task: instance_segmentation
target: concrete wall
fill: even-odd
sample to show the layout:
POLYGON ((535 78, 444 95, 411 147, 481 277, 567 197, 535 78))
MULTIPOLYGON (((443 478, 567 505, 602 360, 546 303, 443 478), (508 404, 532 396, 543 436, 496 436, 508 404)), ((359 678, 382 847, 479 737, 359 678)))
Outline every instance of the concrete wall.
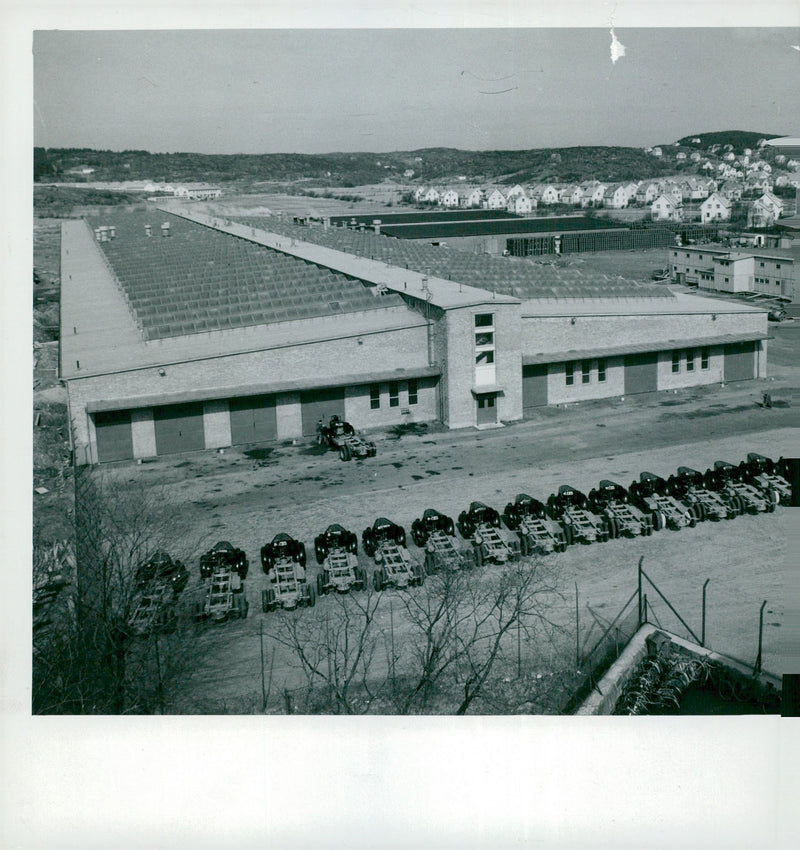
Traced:
POLYGON ((571 387, 565 384, 566 363, 554 363, 548 365, 548 404, 568 403, 593 399, 624 395, 624 362, 622 357, 606 358, 606 382, 598 382, 597 360, 591 360, 590 383, 582 384, 581 361, 575 362, 574 383, 571 387))
POLYGON ((418 388, 416 404, 409 404, 408 381, 398 381, 398 406, 390 407, 389 383, 380 383, 380 408, 371 409, 370 384, 345 388, 345 418, 358 429, 395 425, 405 422, 429 422, 438 419, 437 386, 438 380, 434 378, 419 378, 417 382, 418 388))
POLYGON ((317 386, 324 387, 327 380, 335 380, 343 375, 406 368, 424 367, 428 365, 426 327, 414 327, 355 338, 328 341, 169 365, 164 368, 165 375, 160 377, 158 366, 68 381, 70 400, 75 420, 75 444, 88 444, 90 440, 87 418, 83 413, 88 402, 207 389, 211 391, 221 388, 294 380, 314 381, 317 386))
POLYGON ((708 369, 701 369, 701 348, 695 348, 694 371, 688 371, 685 350, 681 348, 680 371, 676 373, 672 373, 672 350, 664 351, 659 354, 657 369, 658 390, 668 390, 723 382, 724 371, 724 355, 722 346, 717 346, 709 348, 709 364, 708 369))
MULTIPOLYGON (((766 333, 766 313, 726 312, 725 302, 715 302, 708 312, 696 313, 677 312, 671 313, 622 313, 627 305, 620 300, 614 304, 620 313, 616 315, 599 315, 602 304, 598 304, 598 314, 570 316, 568 303, 564 309, 564 316, 523 317, 521 328, 521 346, 523 355, 557 353, 563 359, 564 352, 607 348, 617 344, 663 343, 663 349, 682 346, 680 340, 733 334, 766 333)), ((604 301, 603 306, 610 311, 613 305, 604 301)))

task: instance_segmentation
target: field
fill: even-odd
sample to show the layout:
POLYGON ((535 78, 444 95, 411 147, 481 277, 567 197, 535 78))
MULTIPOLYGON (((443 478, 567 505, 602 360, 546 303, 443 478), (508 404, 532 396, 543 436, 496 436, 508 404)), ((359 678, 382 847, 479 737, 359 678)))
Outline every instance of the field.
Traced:
MULTIPOLYGON (((247 551, 252 568, 246 585, 252 616, 207 631, 201 638, 203 661, 193 671, 184 699, 212 710, 249 710, 256 699, 261 667, 259 630, 282 616, 325 617, 332 599, 295 614, 260 612, 260 592, 268 583, 259 566, 259 547, 281 531, 289 532, 313 551, 313 538, 333 521, 359 533, 381 514, 407 527, 429 506, 455 517, 474 498, 500 509, 520 491, 543 499, 565 482, 587 492, 606 476, 627 486, 644 469, 666 476, 682 463, 703 470, 721 457, 738 463, 751 450, 774 456, 792 454, 798 438, 787 380, 777 377, 771 386, 774 408, 766 411, 758 404, 762 385, 746 384, 622 402, 616 400, 542 411, 535 420, 488 432, 378 433, 378 457, 346 464, 310 443, 196 454, 104 470, 105 476, 122 488, 157 487, 181 500, 189 533, 175 544, 175 553, 196 569, 199 554, 220 538, 247 551)), ((636 587, 636 564, 643 556, 645 570, 698 635, 701 625, 701 585, 709 577, 707 643, 716 649, 752 663, 756 655, 759 605, 767 599, 763 667, 779 673, 788 661, 783 582, 789 511, 781 508, 772 515, 743 516, 732 522, 706 523, 677 532, 665 530, 648 538, 620 539, 601 545, 570 547, 564 554, 549 556, 567 599, 558 603, 553 616, 564 631, 559 641, 523 646, 524 667, 558 679, 555 687, 540 701, 519 698, 537 712, 557 711, 573 681, 575 630, 574 595, 577 583, 581 604, 581 636, 586 642, 593 617, 598 619, 593 634, 614 617, 636 587)), ((303 681, 280 646, 270 666, 274 693, 299 688, 303 681)), ((666 628, 687 633, 651 589, 648 600, 656 619, 666 628)), ((371 562, 361 553, 361 564, 371 572, 371 562)))

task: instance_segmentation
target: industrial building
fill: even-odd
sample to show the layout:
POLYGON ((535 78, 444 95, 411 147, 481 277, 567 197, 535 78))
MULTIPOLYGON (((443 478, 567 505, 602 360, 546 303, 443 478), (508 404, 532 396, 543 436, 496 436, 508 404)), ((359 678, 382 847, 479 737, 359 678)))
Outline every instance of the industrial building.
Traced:
POLYGON ((319 420, 336 414, 365 429, 409 422, 440 422, 449 428, 493 427, 534 415, 541 406, 766 376, 767 313, 757 307, 671 292, 664 287, 511 258, 492 257, 337 227, 309 227, 278 220, 220 220, 197 213, 147 209, 109 214, 97 219, 65 221, 62 227, 61 375, 67 384, 76 463, 97 463, 311 436, 319 420))
POLYGON ((733 248, 719 244, 695 246, 673 247, 670 252, 671 278, 678 282, 697 285, 699 288, 731 293, 752 292, 794 300, 798 267, 800 263, 800 246, 787 249, 745 248, 733 248))

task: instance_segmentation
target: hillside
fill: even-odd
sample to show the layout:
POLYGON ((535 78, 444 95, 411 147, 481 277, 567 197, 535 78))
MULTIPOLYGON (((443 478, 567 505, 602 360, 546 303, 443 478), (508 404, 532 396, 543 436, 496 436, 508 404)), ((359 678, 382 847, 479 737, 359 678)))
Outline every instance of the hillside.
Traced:
POLYGON ((759 140, 777 138, 784 134, 732 130, 707 133, 698 133, 690 135, 678 140, 679 145, 701 149, 708 148, 714 145, 732 145, 735 153, 742 153, 745 148, 755 149, 759 140), (691 143, 694 138, 700 138, 700 143, 691 143))
POLYGON ((342 186, 375 183, 388 178, 403 182, 406 169, 413 169, 415 181, 430 182, 465 177, 486 182, 557 181, 572 182, 588 179, 611 181, 655 177, 669 172, 669 165, 645 154, 640 148, 614 147, 574 147, 570 148, 501 151, 469 151, 447 148, 436 148, 378 154, 365 152, 319 154, 214 155, 190 153, 152 154, 146 151, 98 151, 90 149, 34 149, 34 180, 52 180, 99 181, 150 180, 158 182, 203 181, 214 183, 307 180, 316 186, 342 186), (82 167, 93 169, 85 178, 68 172, 82 167))

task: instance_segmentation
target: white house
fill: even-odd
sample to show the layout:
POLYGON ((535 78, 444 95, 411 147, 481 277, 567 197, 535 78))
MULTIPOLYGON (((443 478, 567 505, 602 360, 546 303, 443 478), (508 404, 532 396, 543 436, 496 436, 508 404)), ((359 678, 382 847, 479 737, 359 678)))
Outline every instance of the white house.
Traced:
POLYGON ((729 162, 734 162, 736 158, 735 154, 731 151, 728 152, 723 155, 723 159, 729 162))
POLYGON ((582 197, 583 193, 581 187, 575 184, 569 184, 562 189, 560 193, 560 203, 569 204, 576 206, 580 205, 582 201, 582 197))
POLYGON ((730 219, 732 207, 732 202, 723 195, 719 193, 715 192, 708 197, 700 206, 702 224, 714 221, 726 221, 730 219))
POLYGON ((676 155, 676 160, 679 161, 684 161, 687 159, 687 155, 684 151, 679 151, 676 155))
POLYGON ((627 183, 623 184, 625 190, 628 198, 628 203, 631 203, 635 198, 638 189, 639 183, 632 181, 627 183))
POLYGON ((488 196, 486 200, 486 207, 489 209, 505 209, 507 205, 507 202, 505 197, 499 189, 494 189, 488 196))
POLYGON ((581 207, 596 206, 602 202, 604 193, 604 184, 597 181, 588 181, 580 184, 582 190, 581 207))
POLYGON ((457 207, 459 204, 459 195, 454 189, 448 189, 441 194, 439 202, 442 206, 449 207, 457 207))
POLYGON ((628 206, 628 194, 625 187, 621 184, 612 184, 605 187, 603 198, 603 205, 608 208, 620 209, 628 206))
POLYGON ((684 199, 682 187, 676 182, 672 182, 665 187, 664 194, 668 194, 672 199, 676 205, 681 205, 684 199))
POLYGON ((423 196, 423 200, 427 202, 438 203, 440 198, 440 194, 438 190, 432 187, 425 192, 423 196))
POLYGON ((726 180, 722 185, 720 189, 720 193, 730 200, 737 200, 741 199, 743 189, 742 184, 734 180, 726 180))
POLYGON ((427 187, 421 186, 414 191, 413 197, 415 202, 421 202, 424 198, 427 191, 427 187))
POLYGON ((506 200, 508 201, 518 196, 524 195, 526 194, 524 189, 520 184, 516 184, 507 192, 506 196, 506 200))
POLYGON ((464 202, 466 207, 476 208, 482 205, 485 195, 483 189, 479 188, 475 188, 467 195, 464 202))
POLYGON ((644 181, 638 188, 636 194, 636 202, 643 204, 650 204, 659 196, 660 192, 658 184, 652 181, 644 181))
POLYGON ((697 150, 690 155, 690 160, 694 162, 698 162, 701 160, 702 156, 697 150))
POLYGON ((531 191, 530 195, 531 199, 543 204, 548 205, 558 203, 560 199, 560 193, 558 188, 551 184, 537 184, 531 191))
POLYGON ((408 168, 403 172, 403 176, 406 178, 412 178, 414 175, 414 169, 408 168))
POLYGON ((772 205, 764 202, 763 197, 755 200, 749 207, 747 217, 747 226, 754 228, 764 228, 772 226, 778 217, 772 205))
POLYGON ((783 201, 770 192, 765 192, 758 200, 767 207, 771 208, 774 212, 776 218, 780 217, 784 210, 784 205, 783 201))
POLYGON ((512 214, 521 215, 530 214, 536 202, 523 193, 522 195, 516 195, 507 200, 507 211, 512 214))
POLYGON ((674 202, 672 198, 662 193, 651 205, 651 216, 654 221, 682 221, 682 208, 674 202))
POLYGON ((657 157, 661 157, 663 156, 663 152, 661 147, 654 147, 652 150, 652 155, 656 156, 657 157))

